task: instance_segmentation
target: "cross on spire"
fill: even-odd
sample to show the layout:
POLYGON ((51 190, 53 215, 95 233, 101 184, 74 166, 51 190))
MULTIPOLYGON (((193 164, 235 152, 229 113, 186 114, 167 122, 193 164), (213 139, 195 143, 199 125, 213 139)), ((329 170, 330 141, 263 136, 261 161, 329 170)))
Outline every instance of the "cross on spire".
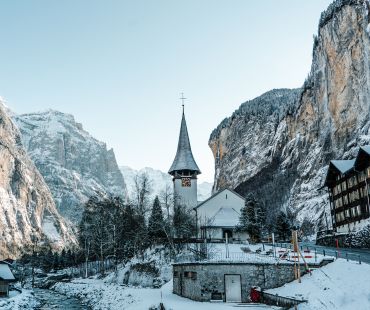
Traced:
POLYGON ((184 97, 184 93, 182 91, 181 96, 179 99, 182 100, 182 104, 183 112, 184 114, 184 100, 188 99, 184 97))

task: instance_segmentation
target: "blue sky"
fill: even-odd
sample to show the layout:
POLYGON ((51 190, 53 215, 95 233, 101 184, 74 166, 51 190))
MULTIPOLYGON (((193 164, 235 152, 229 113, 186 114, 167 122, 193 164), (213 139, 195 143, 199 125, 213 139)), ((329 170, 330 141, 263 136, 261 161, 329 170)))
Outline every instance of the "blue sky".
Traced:
POLYGON ((136 168, 147 166, 167 171, 175 155, 181 116, 180 92, 184 92, 186 98, 186 115, 194 156, 202 172, 200 179, 212 181, 214 170, 213 156, 207 144, 211 131, 243 102, 273 88, 292 88, 301 86, 310 69, 313 37, 316 33, 320 13, 332 2, 328 0, 267 0, 263 1, 239 0, 189 0, 185 1, 169 0, 102 1, 86 0, 14 0, 0 2, 0 94, 14 112, 23 113, 45 110, 50 108, 73 114, 92 135, 114 148, 118 163, 136 168))

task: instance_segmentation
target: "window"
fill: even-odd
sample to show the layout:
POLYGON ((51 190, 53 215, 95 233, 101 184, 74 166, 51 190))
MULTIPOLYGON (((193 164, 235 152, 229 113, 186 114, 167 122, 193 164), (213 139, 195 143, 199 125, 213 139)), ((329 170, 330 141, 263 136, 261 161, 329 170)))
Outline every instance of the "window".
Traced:
POLYGON ((368 168, 367 169, 367 178, 370 178, 370 167, 368 168))
POLYGON ((343 203, 342 204, 342 199, 340 196, 337 200, 336 198, 335 205, 335 207, 338 208, 342 207, 343 203))
POLYGON ((184 274, 184 278, 189 278, 193 280, 196 280, 197 278, 197 272, 185 271, 184 274))
POLYGON ((342 222, 344 219, 344 212, 339 212, 341 213, 336 214, 336 222, 342 222))
POLYGON ((176 278, 178 277, 178 271, 174 271, 173 273, 173 277, 176 278))
POLYGON ((361 214, 361 207, 359 204, 357 207, 357 215, 360 216, 361 214))
POLYGON ((345 218, 350 218, 350 212, 347 208, 347 210, 345 210, 345 218))
POLYGON ((365 171, 361 171, 359 174, 359 181, 361 182, 365 181, 366 177, 366 172, 365 171))
POLYGON ((337 186, 337 192, 338 194, 341 193, 341 187, 339 183, 337 186))
POLYGON ((348 204, 348 195, 344 195, 343 198, 343 204, 346 205, 348 204))

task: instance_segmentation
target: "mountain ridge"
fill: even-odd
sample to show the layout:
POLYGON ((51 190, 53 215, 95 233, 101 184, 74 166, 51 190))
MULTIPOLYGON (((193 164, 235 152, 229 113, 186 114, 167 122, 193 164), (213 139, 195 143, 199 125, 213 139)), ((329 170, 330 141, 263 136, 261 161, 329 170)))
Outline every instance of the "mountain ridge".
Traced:
POLYGON ((272 90, 244 104, 229 117, 224 120, 210 135, 209 144, 215 159, 215 190, 229 185, 243 195, 253 191, 262 201, 272 216, 276 210, 288 208, 294 211, 298 220, 302 221, 306 218, 315 224, 317 230, 323 229, 325 225, 324 217, 331 221, 327 194, 322 187, 328 163, 333 159, 351 159, 357 151, 359 146, 370 143, 370 62, 369 19, 368 8, 364 0, 336 0, 321 15, 318 32, 314 39, 311 70, 301 88, 293 90, 272 90), (258 102, 266 100, 266 107, 276 107, 274 101, 280 94, 280 106, 286 107, 274 117, 274 109, 265 109, 258 112, 258 102))
POLYGON ((81 123, 76 122, 73 115, 49 109, 45 111, 18 115, 13 115, 13 118, 20 129, 22 136, 22 143, 45 179, 52 193, 58 209, 64 217, 76 224, 82 216, 83 205, 91 196, 111 194, 119 196, 126 199, 127 193, 126 186, 122 175, 118 167, 113 149, 107 149, 106 143, 96 139, 84 129, 81 123))

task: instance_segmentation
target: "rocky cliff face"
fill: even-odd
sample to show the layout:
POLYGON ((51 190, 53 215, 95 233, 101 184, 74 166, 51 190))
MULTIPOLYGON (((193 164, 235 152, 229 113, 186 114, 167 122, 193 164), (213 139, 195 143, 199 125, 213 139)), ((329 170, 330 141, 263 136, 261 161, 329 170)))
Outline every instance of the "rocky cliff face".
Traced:
POLYGON ((46 112, 18 115, 13 117, 21 132, 22 142, 28 153, 43 176, 50 189, 59 212, 65 217, 74 223, 78 223, 81 217, 84 202, 92 195, 101 194, 109 194, 118 195, 125 198, 127 194, 125 182, 117 164, 113 150, 107 150, 106 144, 95 139, 88 133, 82 129, 82 125, 76 122, 74 116, 50 110, 46 112))
POLYGON ((327 166, 331 159, 345 159, 353 157, 359 146, 370 143, 370 57, 370 43, 368 29, 369 20, 368 7, 365 0, 337 0, 321 16, 317 36, 314 41, 312 66, 308 77, 301 89, 291 90, 274 90, 243 104, 231 117, 224 120, 212 133, 209 142, 216 160, 215 189, 229 186, 244 194, 251 191, 259 195, 270 211, 287 206, 295 211, 298 219, 308 218, 320 226, 325 212, 329 216, 329 207, 325 190, 320 188, 323 184, 327 166))
POLYGON ((30 244, 36 239, 40 242, 50 243, 56 249, 76 242, 68 225, 59 214, 56 208, 50 192, 44 180, 23 148, 21 144, 20 133, 8 115, 5 108, 0 101, 0 215, 0 232, 1 236, 0 243, 0 259, 17 256, 25 245, 30 244))

